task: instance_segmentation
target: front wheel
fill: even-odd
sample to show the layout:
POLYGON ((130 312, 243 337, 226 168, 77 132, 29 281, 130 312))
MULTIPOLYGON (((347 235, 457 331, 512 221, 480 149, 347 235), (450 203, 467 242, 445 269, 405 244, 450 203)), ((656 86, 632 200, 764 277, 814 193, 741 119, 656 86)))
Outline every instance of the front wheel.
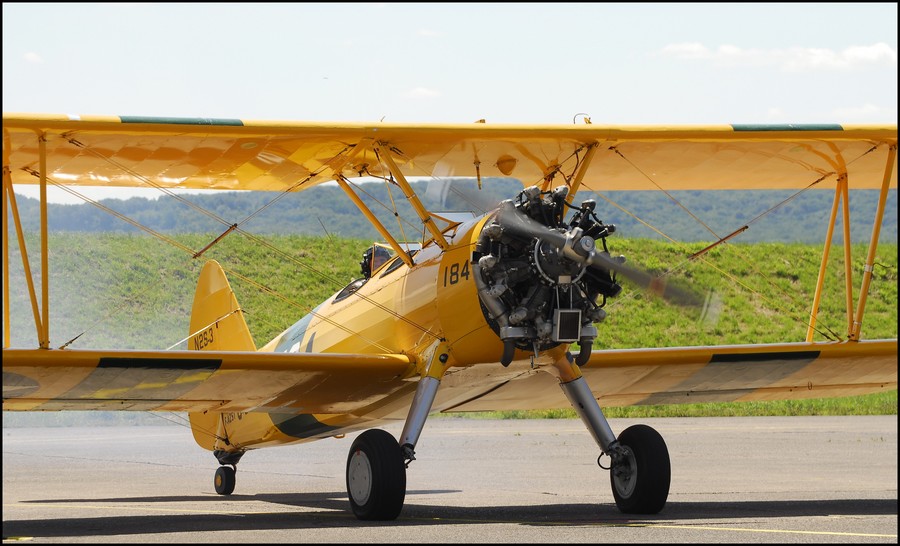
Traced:
POLYGON ((398 443, 391 434, 380 429, 372 429, 363 433, 354 440, 347 459, 346 474, 347 491, 353 512, 359 520, 393 520, 397 518, 403 506, 406 488, 406 470, 402 452, 398 443))
POLYGON ((618 508, 623 513, 646 514, 655 514, 662 510, 666 502, 670 485, 671 471, 669 455, 666 445, 661 435, 651 427, 644 425, 635 425, 624 430, 618 437, 618 442, 626 455, 613 464, 610 473, 612 491, 618 508))

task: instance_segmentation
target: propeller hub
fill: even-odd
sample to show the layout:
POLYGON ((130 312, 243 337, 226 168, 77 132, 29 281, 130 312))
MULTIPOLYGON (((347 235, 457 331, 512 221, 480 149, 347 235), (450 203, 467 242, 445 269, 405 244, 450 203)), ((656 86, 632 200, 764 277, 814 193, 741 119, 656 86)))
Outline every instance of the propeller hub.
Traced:
POLYGON ((549 285, 567 285, 580 280, 588 266, 584 263, 574 261, 565 257, 562 252, 552 245, 539 239, 535 239, 534 248, 531 258, 531 262, 542 281, 549 285))
POLYGON ((581 237, 578 241, 575 246, 576 250, 579 254, 588 255, 593 252, 596 247, 595 241, 589 237, 581 237))

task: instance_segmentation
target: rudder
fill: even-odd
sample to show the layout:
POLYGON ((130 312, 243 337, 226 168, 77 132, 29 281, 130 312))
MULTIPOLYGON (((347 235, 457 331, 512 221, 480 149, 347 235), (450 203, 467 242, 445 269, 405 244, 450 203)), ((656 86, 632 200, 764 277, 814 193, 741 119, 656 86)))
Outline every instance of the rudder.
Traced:
POLYGON ((187 347, 192 350, 237 351, 255 351, 256 347, 244 318, 243 311, 239 305, 222 268, 214 259, 206 263, 201 271, 193 303, 190 324, 190 336, 187 347))
MULTIPOLYGON (((221 266, 214 260, 210 260, 203 267, 200 274, 193 302, 188 342, 188 350, 215 351, 255 351, 256 347, 240 307, 221 266)), ((221 412, 189 412, 192 431, 196 442, 202 447, 209 450, 216 450, 216 436, 225 437, 221 412)))

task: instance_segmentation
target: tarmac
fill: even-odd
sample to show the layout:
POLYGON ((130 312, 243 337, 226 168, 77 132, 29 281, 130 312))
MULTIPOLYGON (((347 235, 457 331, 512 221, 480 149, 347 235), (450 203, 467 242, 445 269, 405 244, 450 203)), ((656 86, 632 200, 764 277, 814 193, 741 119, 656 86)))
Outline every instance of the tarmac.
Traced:
MULTIPOLYGON (((599 448, 579 420, 485 420, 451 417, 429 417, 408 470, 406 502, 398 519, 390 522, 357 521, 350 510, 343 474, 353 436, 248 452, 238 466, 236 492, 225 498, 214 493, 213 474, 218 465, 212 455, 195 444, 189 430, 179 426, 3 428, 3 542, 70 543, 398 543, 894 543, 898 542, 897 450, 898 418, 894 416, 610 419, 614 433, 640 421, 657 429, 666 440, 673 470, 668 503, 658 515, 636 517, 619 513, 612 496, 608 471, 598 467, 599 448)), ((398 437, 403 423, 382 427, 398 437)))

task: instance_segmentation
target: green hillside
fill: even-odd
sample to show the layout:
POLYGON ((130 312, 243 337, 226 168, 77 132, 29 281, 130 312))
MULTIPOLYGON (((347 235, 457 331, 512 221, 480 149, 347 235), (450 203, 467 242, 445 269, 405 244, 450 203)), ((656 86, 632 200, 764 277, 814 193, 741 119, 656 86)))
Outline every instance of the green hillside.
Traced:
MULTIPOLYGON (((51 342, 57 347, 79 336, 71 347, 96 348, 165 349, 185 338, 195 282, 205 259, 216 259, 226 268, 257 345, 262 345, 359 275, 358 261, 370 240, 287 235, 251 240, 235 235, 225 239, 200 260, 193 259, 191 254, 211 241, 210 235, 180 235, 170 238, 179 247, 145 235, 51 233, 51 342)), ((669 278, 701 292, 712 291, 722 299, 723 309, 716 324, 698 322, 691 314, 626 285, 622 295, 608 303, 608 319, 601 325, 597 345, 608 348, 803 341, 822 249, 815 245, 772 243, 720 245, 699 262, 689 262, 685 257, 704 247, 705 243, 677 244, 615 237, 610 240, 610 251, 627 256, 629 265, 657 273, 671 272, 669 278)), ((892 338, 897 336, 897 245, 880 245, 862 331, 864 338, 892 338)), ((817 339, 838 339, 846 333, 842 252, 832 251, 825 295, 820 308, 817 339)), ((35 337, 18 254, 14 246, 11 259, 12 287, 11 300, 13 345, 34 345, 35 337)), ((853 285, 860 285, 865 245, 853 245, 853 285)))
MULTIPOLYGON (((278 235, 259 240, 230 235, 198 261, 191 254, 212 241, 213 235, 172 235, 169 243, 146 235, 114 233, 52 233, 51 238, 51 344, 55 347, 149 349, 184 348, 194 287, 204 259, 216 259, 226 268, 257 345, 261 346, 358 275, 358 262, 370 239, 278 235)), ((728 244, 719 246, 699 262, 688 262, 685 257, 704 247, 704 243, 680 244, 612 237, 609 250, 627 256, 629 265, 658 273, 671 272, 670 278, 702 292, 713 291, 722 299, 722 311, 715 323, 697 321, 694 315, 626 285, 622 295, 608 303, 608 319, 599 326, 598 348, 618 348, 803 341, 822 246, 791 243, 728 244)), ((880 245, 861 336, 866 339, 897 338, 897 244, 880 245)), ((817 340, 842 338, 846 332, 843 256, 839 249, 833 250, 818 322, 817 340)), ((31 308, 27 298, 17 245, 11 246, 11 325, 13 346, 36 346, 31 308)), ((896 412, 896 390, 874 402, 850 403, 856 406, 879 406, 878 412, 896 412)), ((866 245, 853 245, 853 286, 860 284, 866 245)), ((704 409, 704 414, 725 414, 724 406, 704 409)), ((36 248, 36 236, 31 235, 28 248, 36 248)))

